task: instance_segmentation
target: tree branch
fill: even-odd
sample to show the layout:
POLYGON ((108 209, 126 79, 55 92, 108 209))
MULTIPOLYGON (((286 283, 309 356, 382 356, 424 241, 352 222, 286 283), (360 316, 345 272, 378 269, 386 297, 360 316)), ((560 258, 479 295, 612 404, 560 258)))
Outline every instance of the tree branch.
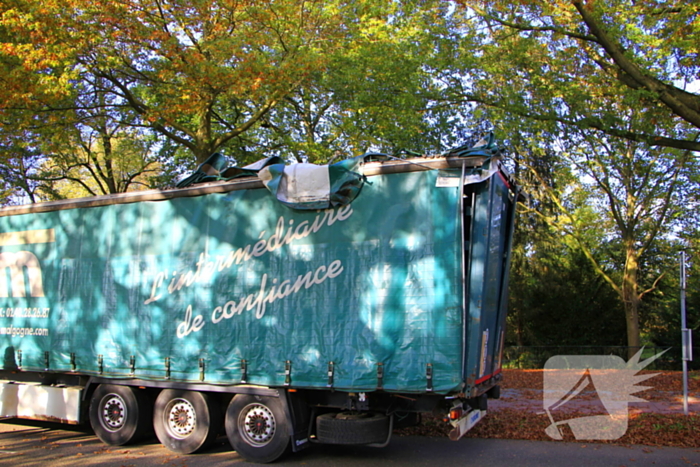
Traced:
POLYGON ((651 287, 638 294, 638 298, 640 301, 643 297, 643 296, 655 290, 657 286, 659 281, 664 277, 665 273, 665 272, 658 276, 654 282, 651 287))
MULTIPOLYGON (((639 87, 655 93, 659 96, 659 100, 677 115, 694 126, 700 128, 700 97, 667 84, 656 78, 645 73, 634 61, 627 57, 622 46, 611 38, 595 18, 591 10, 591 3, 587 2, 584 6, 584 0, 574 0, 573 4, 591 33, 596 37, 598 42, 622 72, 637 83, 639 87)), ((634 88, 634 84, 630 86, 629 80, 623 78, 619 80, 628 86, 634 88)))
POLYGON ((501 18, 489 14, 482 10, 479 10, 472 6, 470 7, 473 8, 482 16, 487 19, 492 20, 503 26, 521 31, 544 32, 554 32, 572 38, 590 42, 598 43, 596 36, 577 33, 566 29, 552 26, 542 26, 538 27, 527 24, 518 23, 507 21, 501 18))
POLYGON ((560 116, 555 114, 538 114, 516 108, 509 103, 503 103, 472 94, 466 93, 462 95, 464 101, 479 103, 488 106, 498 108, 516 115, 539 121, 548 122, 557 122, 583 129, 594 129, 609 135, 647 144, 653 147, 666 147, 694 151, 700 151, 700 142, 635 132, 618 128, 605 126, 600 119, 596 117, 585 117, 577 120, 560 116))

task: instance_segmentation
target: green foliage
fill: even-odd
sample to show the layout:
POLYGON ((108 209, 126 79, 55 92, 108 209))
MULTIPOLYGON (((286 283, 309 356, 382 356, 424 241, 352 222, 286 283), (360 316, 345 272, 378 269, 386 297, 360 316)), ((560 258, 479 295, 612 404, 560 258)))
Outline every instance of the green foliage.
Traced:
POLYGON ((527 226, 522 225, 518 238, 526 243, 517 245, 513 253, 510 288, 508 334, 507 342, 512 345, 526 346, 601 345, 625 345, 625 326, 624 315, 619 298, 594 269, 588 259, 575 245, 568 246, 556 243, 556 238, 540 238, 536 241, 528 236, 527 226))
POLYGON ((573 126, 586 130, 594 130, 650 145, 700 150, 696 137, 700 122, 700 96, 685 90, 700 75, 697 40, 688 38, 697 36, 699 10, 694 2, 634 1, 596 1, 576 0, 569 2, 489 0, 463 2, 465 56, 459 73, 445 74, 455 100, 470 100, 563 128, 573 126), (629 114, 645 115, 629 125, 629 114))
MULTIPOLYGON (((67 142, 51 153, 40 140, 55 137, 58 126, 69 133, 99 131, 106 135, 118 128, 135 139, 158 132, 179 159, 161 162, 161 166, 176 176, 175 162, 190 170, 216 150, 243 164, 271 155, 322 162, 356 155, 369 149, 391 152, 404 148, 434 153, 456 143, 455 132, 468 128, 468 120, 461 108, 437 103, 442 84, 434 79, 434 65, 444 62, 445 44, 455 40, 457 27, 446 3, 436 1, 406 2, 296 2, 285 0, 232 2, 221 0, 186 2, 72 0, 67 2, 14 0, 2 6, 0 60, 9 65, 0 71, 0 132, 18 140, 33 138, 33 146, 49 159, 70 152, 84 152, 85 147, 67 142)), ((103 191, 83 186, 89 193, 103 191)), ((48 161, 50 167, 67 165, 48 161)), ((93 163, 91 171, 101 172, 93 163)))
MULTIPOLYGON (((562 336, 545 324, 530 324, 541 302, 547 310, 541 314, 552 322, 563 322, 556 303, 572 303, 555 286, 561 279, 585 304, 592 284, 582 287, 587 281, 568 273, 568 256, 561 252, 564 245, 587 261, 589 268, 605 285, 604 290, 596 292, 598 298, 607 295, 610 300, 606 305, 591 303, 599 312, 615 310, 609 317, 616 323, 627 316, 627 344, 633 347, 661 343, 659 331, 652 328, 649 318, 662 319, 668 313, 653 300, 671 269, 674 251, 662 247, 670 236, 688 226, 695 226, 692 231, 697 231, 697 210, 688 201, 698 189, 696 160, 690 153, 671 149, 652 149, 628 141, 603 137, 589 131, 558 131, 547 123, 523 120, 492 109, 490 113, 506 123, 505 132, 511 134, 508 144, 513 151, 518 177, 525 185, 532 201, 519 217, 520 224, 526 226, 527 232, 516 237, 524 246, 523 252, 516 249, 513 266, 514 302, 512 328, 520 333, 511 336, 512 342, 536 342, 527 333, 528 329, 547 329, 544 335, 562 336), (541 272, 551 269, 563 275, 551 278, 541 272), (543 296, 537 296, 535 290, 543 287, 543 296), (549 295, 556 297, 552 303, 545 299, 549 295), (551 283, 551 287, 541 285, 543 281, 551 283), (549 254, 560 260, 551 261, 549 254)), ((579 343, 600 341, 593 335, 583 337, 579 343)), ((575 307, 577 315, 585 316, 585 306, 575 307)), ((583 264, 577 264, 573 270, 584 274, 583 264)), ((609 345, 619 340, 608 334, 609 345)), ((579 330, 582 323, 567 323, 579 330)))

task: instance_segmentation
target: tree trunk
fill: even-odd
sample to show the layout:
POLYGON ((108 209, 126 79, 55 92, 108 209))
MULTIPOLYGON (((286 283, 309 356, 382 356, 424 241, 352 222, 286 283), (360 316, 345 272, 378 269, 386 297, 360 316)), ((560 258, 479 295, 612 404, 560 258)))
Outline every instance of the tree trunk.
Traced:
POLYGON ((627 240, 626 257, 621 290, 626 319, 628 354, 628 359, 632 358, 641 347, 639 319, 639 308, 640 300, 638 292, 638 253, 634 247, 634 240, 627 240))

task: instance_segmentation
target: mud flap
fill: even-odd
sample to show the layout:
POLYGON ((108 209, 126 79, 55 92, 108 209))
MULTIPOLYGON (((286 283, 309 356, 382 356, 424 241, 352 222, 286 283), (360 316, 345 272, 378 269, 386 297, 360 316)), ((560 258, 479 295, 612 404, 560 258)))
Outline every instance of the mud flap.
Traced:
POLYGON ((485 410, 474 409, 458 419, 451 422, 452 426, 454 427, 449 434, 449 438, 454 441, 458 440, 472 428, 486 415, 487 411, 485 410))

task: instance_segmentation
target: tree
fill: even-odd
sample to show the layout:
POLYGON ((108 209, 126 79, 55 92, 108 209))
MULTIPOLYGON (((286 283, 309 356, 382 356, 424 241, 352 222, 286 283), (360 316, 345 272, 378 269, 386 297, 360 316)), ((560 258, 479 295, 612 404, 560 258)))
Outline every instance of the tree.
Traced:
POLYGON ((161 171, 158 153, 154 147, 159 142, 156 138, 123 129, 102 127, 73 129, 69 135, 60 135, 60 143, 45 144, 46 149, 52 148, 51 157, 45 159, 38 170, 28 177, 39 183, 39 189, 43 194, 45 199, 58 199, 121 193, 156 187, 154 180, 161 171))
MULTIPOLYGON (((35 89, 42 73, 52 78, 53 90, 63 87, 68 92, 104 94, 103 105, 120 107, 139 119, 139 125, 150 127, 191 150, 200 163, 215 150, 254 125, 285 96, 305 80, 311 70, 324 66, 325 54, 345 45, 350 37, 343 31, 344 21, 342 5, 322 6, 314 2, 300 3, 281 0, 245 2, 132 0, 123 2, 75 0, 71 2, 42 3, 17 1, 5 13, 4 26, 16 34, 18 40, 6 47, 6 52, 20 60, 25 68, 35 57, 30 51, 40 44, 47 50, 32 70, 35 74, 29 83, 35 89), (66 44, 67 51, 56 64, 50 58, 60 44, 66 44), (67 75, 76 78, 77 87, 64 81, 67 75), (46 29, 45 34, 35 34, 37 28, 46 29)), ((48 110, 52 103, 40 103, 43 107, 35 110, 48 110)))
POLYGON ((5 185, 17 187, 14 193, 16 200, 34 202, 38 201, 118 193, 157 186, 156 177, 162 174, 162 141, 154 135, 124 121, 120 122, 123 116, 104 105, 104 93, 77 95, 74 108, 66 108, 60 114, 48 111, 35 114, 29 119, 21 115, 17 116, 15 124, 4 125, 0 153, 6 155, 7 165, 3 168, 5 185))
POLYGON ((27 145, 17 141, 10 141, 4 140, 1 145, 0 156, 3 162, 0 165, 0 207, 8 204, 13 200, 25 201, 33 203, 39 200, 39 192, 38 184, 30 178, 32 173, 36 171, 41 163, 41 157, 34 149, 27 145))
POLYGON ((444 102, 480 105, 477 111, 498 124, 506 134, 526 133, 530 139, 519 146, 518 153, 531 155, 553 149, 570 166, 572 176, 567 176, 565 168, 556 177, 567 182, 558 188, 540 180, 556 210, 542 214, 547 223, 574 238, 591 263, 621 299, 625 307, 629 346, 640 346, 639 309, 641 300, 655 289, 662 274, 639 268, 656 241, 679 227, 676 216, 683 210, 682 198, 693 192, 681 189, 697 169, 688 166, 696 161, 691 151, 700 149, 698 140, 700 97, 685 88, 696 81, 700 72, 694 31, 698 30, 698 5, 656 1, 594 1, 551 2, 533 1, 461 1, 462 34, 456 54, 463 58, 438 75, 445 86, 444 102), (611 255, 600 249, 601 236, 592 235, 593 229, 605 229, 604 243, 611 255))
MULTIPOLYGON (((543 213, 546 223, 573 238, 598 273, 620 297, 626 317, 627 343, 632 354, 641 346, 639 309, 643 298, 654 291, 664 272, 641 268, 645 257, 664 235, 672 233, 679 216, 685 212, 683 198, 686 192, 697 189, 688 176, 698 170, 690 152, 670 149, 648 149, 634 142, 607 138, 597 138, 587 132, 569 131, 559 142, 561 155, 571 166, 571 175, 564 186, 553 187, 540 177, 540 185, 544 188, 547 199, 557 207, 555 215, 543 213)), ((538 178, 537 171, 531 168, 531 173, 538 178)))
POLYGON ((700 127, 700 96, 686 89, 700 78, 700 64, 697 60, 700 10, 697 3, 671 0, 624 0, 620 1, 574 0, 570 2, 524 1, 465 1, 459 2, 464 5, 463 38, 464 65, 458 74, 445 73, 441 78, 449 83, 455 99, 500 108, 531 119, 598 131, 654 147, 666 147, 687 150, 700 150, 697 132, 700 127), (643 113, 646 118, 636 120, 631 127, 625 117, 631 112, 643 113))
MULTIPOLYGON (((434 29, 446 7, 438 2, 313 1, 299 2, 288 0, 245 1, 211 0, 163 2, 159 0, 73 0, 69 2, 36 2, 28 0, 11 0, 3 13, 0 29, 9 37, 0 52, 2 59, 14 65, 0 72, 0 82, 7 85, 0 95, 5 108, 26 110, 27 118, 38 113, 104 109, 121 114, 118 123, 150 128, 189 150, 198 163, 227 145, 241 148, 252 142, 274 147, 280 144, 322 144, 309 129, 328 127, 347 110, 341 103, 358 102, 354 93, 374 77, 381 80, 369 86, 377 95, 392 82, 403 81, 397 89, 404 94, 412 83, 429 83, 413 55, 409 63, 397 52, 429 47, 427 31, 434 29), (289 128, 303 128, 289 119, 304 114, 303 131, 291 132, 289 128), (337 69, 337 65, 369 66, 364 69, 337 69), (381 64, 383 71, 372 73, 381 64)), ((377 130, 389 120, 372 121, 373 133, 385 136, 377 130)), ((405 106, 392 115, 401 121, 405 106)), ((415 104, 410 112, 420 113, 415 104)))
POLYGON ((327 69, 314 75, 312 82, 299 87, 266 115, 263 125, 253 132, 260 143, 283 156, 300 160, 303 154, 311 161, 324 162, 332 158, 345 157, 372 149, 390 153, 397 153, 406 148, 423 153, 435 153, 463 142, 473 129, 474 121, 458 106, 437 104, 435 97, 441 93, 441 84, 433 79, 435 68, 446 55, 444 48, 454 41, 456 26, 447 4, 426 2, 394 2, 390 20, 368 22, 347 53, 337 54, 327 69))

